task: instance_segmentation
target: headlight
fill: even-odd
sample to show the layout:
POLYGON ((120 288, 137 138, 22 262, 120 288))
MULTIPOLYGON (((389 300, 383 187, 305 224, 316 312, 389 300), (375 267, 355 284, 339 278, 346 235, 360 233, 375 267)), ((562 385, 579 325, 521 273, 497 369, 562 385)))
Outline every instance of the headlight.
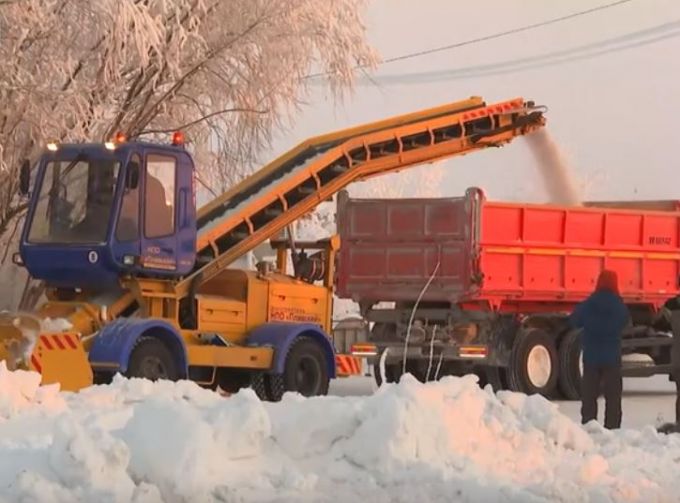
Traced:
POLYGON ((22 258, 19 252, 15 252, 12 256, 12 261, 15 265, 22 266, 24 265, 24 263, 22 258))

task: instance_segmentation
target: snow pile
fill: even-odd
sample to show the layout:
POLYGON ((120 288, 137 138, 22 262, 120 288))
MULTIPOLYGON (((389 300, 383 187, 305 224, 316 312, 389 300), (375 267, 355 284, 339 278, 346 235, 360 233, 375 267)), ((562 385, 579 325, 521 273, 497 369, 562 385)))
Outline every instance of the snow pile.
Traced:
POLYGON ((113 385, 93 387, 78 394, 58 393, 54 387, 40 389, 35 374, 8 371, 0 366, 0 501, 108 501, 112 502, 267 501, 440 501, 632 501, 661 502, 680 501, 677 485, 680 454, 680 435, 662 436, 652 429, 611 432, 589 427, 588 432, 558 412, 555 405, 543 399, 506 392, 497 394, 478 388, 474 377, 452 378, 423 386, 408 376, 398 385, 388 385, 370 397, 305 399, 289 393, 280 404, 261 403, 250 389, 225 399, 188 382, 173 383, 115 379, 113 385))
POLYGON ((61 318, 46 318, 41 320, 41 332, 62 332, 67 331, 73 328, 73 326, 67 319, 61 318))
POLYGON ((11 318, 11 324, 21 333, 21 340, 18 340, 8 348, 11 360, 10 364, 15 368, 19 362, 28 360, 31 356, 41 333, 58 332, 62 332, 70 330, 73 326, 68 320, 61 318, 46 318, 42 319, 32 314, 23 312, 12 313, 4 310, 0 315, 3 319, 11 318))

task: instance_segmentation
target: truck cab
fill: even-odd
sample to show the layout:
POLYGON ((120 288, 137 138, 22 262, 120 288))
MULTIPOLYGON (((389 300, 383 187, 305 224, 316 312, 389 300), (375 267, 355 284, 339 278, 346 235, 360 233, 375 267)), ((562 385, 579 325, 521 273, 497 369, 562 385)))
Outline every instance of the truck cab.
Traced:
POLYGON ((164 278, 178 278, 191 271, 195 263, 196 217, 193 161, 184 147, 181 135, 175 134, 172 144, 156 144, 145 142, 127 141, 119 134, 114 142, 87 144, 50 144, 37 163, 33 187, 29 184, 28 163, 22 167, 21 189, 30 199, 18 255, 14 260, 26 267, 32 276, 56 288, 102 290, 118 283, 121 276, 137 275, 164 278))

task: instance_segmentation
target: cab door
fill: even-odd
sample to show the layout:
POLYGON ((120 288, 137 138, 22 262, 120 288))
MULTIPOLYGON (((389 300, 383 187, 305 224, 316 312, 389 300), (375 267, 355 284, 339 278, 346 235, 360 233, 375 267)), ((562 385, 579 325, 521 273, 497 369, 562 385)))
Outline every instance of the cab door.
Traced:
POLYGON ((120 197, 121 201, 114 234, 113 256, 119 267, 125 267, 131 269, 140 255, 140 231, 141 213, 140 205, 142 158, 138 153, 134 153, 125 167, 120 182, 122 184, 120 197))
POLYGON ((178 155, 177 178, 177 224, 176 228, 177 242, 177 274, 186 274, 194 268, 196 253, 196 208, 195 199, 194 168, 192 160, 186 151, 180 151, 178 155))
POLYGON ((141 243, 141 264, 144 269, 156 272, 174 274, 177 269, 177 250, 178 242, 176 229, 178 225, 177 210, 178 191, 177 174, 177 157, 172 152, 148 150, 145 154, 142 186, 143 194, 143 221, 141 243))

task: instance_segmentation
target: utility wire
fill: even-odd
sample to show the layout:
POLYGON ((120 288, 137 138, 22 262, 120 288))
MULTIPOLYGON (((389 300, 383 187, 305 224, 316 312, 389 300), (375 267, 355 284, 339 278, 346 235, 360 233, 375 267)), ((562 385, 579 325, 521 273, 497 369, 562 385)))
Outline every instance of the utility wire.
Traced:
MULTIPOLYGON (((597 42, 557 51, 489 64, 429 71, 378 75, 371 77, 371 84, 417 84, 501 75, 526 70, 547 67, 584 59, 590 59, 607 54, 619 52, 655 43, 680 36, 680 19, 661 25, 597 42)), ((367 83, 360 78, 357 83, 361 85, 367 83)))
MULTIPOLYGON (((416 58, 432 54, 500 38, 566 21, 572 19, 608 9, 634 1, 635 0, 618 0, 613 2, 562 16, 508 30, 447 45, 389 58, 379 63, 379 66, 399 61, 416 58)), ((331 75, 330 72, 319 72, 321 73, 310 74, 305 78, 309 79, 331 75)), ((359 69, 368 68, 368 65, 360 65, 354 68, 359 69)))
POLYGON ((380 64, 386 64, 424 56, 432 54, 462 47, 519 33, 558 23, 575 18, 583 16, 631 2, 632 0, 619 0, 617 1, 567 15, 528 25, 490 35, 480 37, 431 49, 420 51, 391 58, 385 60, 380 64))

